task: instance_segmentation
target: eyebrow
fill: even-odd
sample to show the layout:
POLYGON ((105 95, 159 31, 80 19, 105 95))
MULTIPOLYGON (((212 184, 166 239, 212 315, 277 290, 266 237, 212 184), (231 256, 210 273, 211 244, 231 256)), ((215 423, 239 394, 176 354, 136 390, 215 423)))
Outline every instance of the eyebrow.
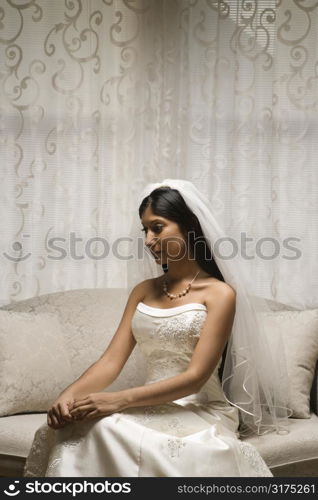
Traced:
MULTIPOLYGON (((154 219, 150 221, 150 223, 159 222, 165 222, 161 219, 154 219)), ((144 226, 143 222, 142 225, 144 226)))

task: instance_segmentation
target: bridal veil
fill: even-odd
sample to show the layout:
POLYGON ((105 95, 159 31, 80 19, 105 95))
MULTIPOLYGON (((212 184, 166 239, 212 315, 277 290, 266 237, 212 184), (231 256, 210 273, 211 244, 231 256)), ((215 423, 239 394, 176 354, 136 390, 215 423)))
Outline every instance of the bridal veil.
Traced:
POLYGON ((141 224, 138 214, 138 209, 143 199, 159 186, 168 186, 173 189, 177 189, 188 206, 197 217, 214 259, 226 282, 236 290, 236 311, 231 335, 228 341, 221 382, 227 401, 239 409, 241 435, 262 434, 274 431, 281 434, 288 433, 288 418, 293 412, 287 405, 289 385, 282 338, 276 338, 269 343, 263 327, 262 314, 270 309, 266 299, 250 294, 244 267, 239 259, 222 258, 214 249, 216 242, 223 241, 227 237, 215 217, 209 200, 190 181, 178 179, 165 179, 161 182, 147 184, 140 194, 130 230, 132 257, 128 262, 128 290, 144 279, 160 276, 163 272, 161 265, 156 263, 152 255, 145 247, 141 224))

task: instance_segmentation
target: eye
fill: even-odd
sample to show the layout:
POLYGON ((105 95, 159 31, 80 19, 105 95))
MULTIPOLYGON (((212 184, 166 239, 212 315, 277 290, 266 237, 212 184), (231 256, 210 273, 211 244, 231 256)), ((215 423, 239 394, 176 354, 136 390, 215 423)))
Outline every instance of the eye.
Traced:
MULTIPOLYGON (((154 227, 154 231, 157 232, 159 232, 160 228, 163 226, 161 225, 155 225, 154 227), (158 229, 159 227, 159 230, 158 229)), ((141 231, 147 232, 147 228, 142 228, 141 231)))

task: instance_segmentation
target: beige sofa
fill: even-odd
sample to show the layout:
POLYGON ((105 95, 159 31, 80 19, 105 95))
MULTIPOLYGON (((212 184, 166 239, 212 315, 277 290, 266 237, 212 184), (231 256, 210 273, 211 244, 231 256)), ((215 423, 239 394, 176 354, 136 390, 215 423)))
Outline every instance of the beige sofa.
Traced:
MULTIPOLYGON (((105 349, 117 327, 127 300, 127 293, 122 289, 82 289, 48 294, 3 306, 0 310, 32 313, 36 315, 47 312, 58 316, 65 341, 65 347, 72 371, 73 380, 98 358, 105 349)), ((269 434, 244 438, 258 449, 275 476, 305 477, 318 476, 318 427, 317 404, 317 364, 310 397, 310 418, 289 418, 291 432, 287 435, 269 434)), ((23 467, 31 445, 36 429, 46 421, 45 407, 42 411, 26 412, 0 417, 0 476, 5 477, 22 476, 23 467)), ((146 365, 137 345, 118 378, 107 390, 116 390, 143 384, 143 371, 139 368, 146 365)), ((276 303, 274 308, 278 310, 284 306, 276 303)))

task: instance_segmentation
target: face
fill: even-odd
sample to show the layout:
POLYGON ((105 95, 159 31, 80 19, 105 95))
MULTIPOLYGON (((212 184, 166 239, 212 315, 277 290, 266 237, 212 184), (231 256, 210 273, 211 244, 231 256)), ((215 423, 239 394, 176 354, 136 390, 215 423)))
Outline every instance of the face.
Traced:
POLYGON ((142 228, 145 232, 145 244, 158 263, 166 263, 168 258, 171 260, 178 260, 185 256, 186 250, 186 241, 184 236, 180 230, 179 225, 173 221, 157 215, 153 214, 151 207, 147 207, 145 210, 141 219, 142 228))

